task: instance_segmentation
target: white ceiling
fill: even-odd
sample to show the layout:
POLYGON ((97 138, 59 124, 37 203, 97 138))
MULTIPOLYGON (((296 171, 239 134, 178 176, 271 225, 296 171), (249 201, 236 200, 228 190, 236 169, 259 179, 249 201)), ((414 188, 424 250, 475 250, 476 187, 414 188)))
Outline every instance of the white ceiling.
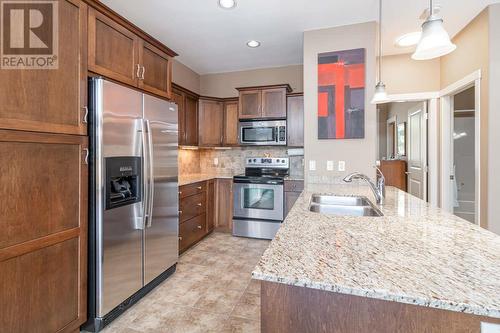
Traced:
MULTIPOLYGON (((378 20, 378 0, 237 0, 237 7, 232 10, 225 10, 218 7, 216 0, 100 0, 104 3, 131 21, 178 53, 178 60, 200 74, 224 72, 258 68, 282 66, 302 63, 303 31, 378 20), (245 42, 254 38, 262 42, 261 48, 253 49, 247 48, 245 42)), ((428 4, 428 0, 384 0, 383 29, 384 54, 410 53, 412 49, 401 49, 394 46, 394 40, 401 34, 419 30, 421 23, 419 17, 428 4)), ((500 0, 437 0, 433 2, 442 7, 441 15, 445 21, 445 26, 452 37, 458 32, 485 7, 500 0)))

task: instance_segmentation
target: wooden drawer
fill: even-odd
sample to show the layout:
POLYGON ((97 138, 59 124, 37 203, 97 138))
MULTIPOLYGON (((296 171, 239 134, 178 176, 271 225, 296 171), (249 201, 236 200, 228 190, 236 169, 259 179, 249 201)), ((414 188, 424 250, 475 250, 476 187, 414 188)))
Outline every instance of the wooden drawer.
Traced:
POLYGON ((206 182, 199 182, 197 183, 185 185, 180 187, 179 192, 179 196, 181 199, 196 194, 207 191, 206 190, 206 182))
POLYGON ((204 214, 193 218, 180 225, 179 230, 179 252, 183 252, 191 246, 196 243, 201 239, 207 234, 206 229, 206 215, 204 214))
POLYGON ((196 216, 206 213, 206 193, 200 193, 181 199, 179 206, 180 223, 184 222, 196 216))
POLYGON ((285 180, 284 185, 284 191, 287 192, 302 192, 304 188, 304 181, 302 180, 285 180))

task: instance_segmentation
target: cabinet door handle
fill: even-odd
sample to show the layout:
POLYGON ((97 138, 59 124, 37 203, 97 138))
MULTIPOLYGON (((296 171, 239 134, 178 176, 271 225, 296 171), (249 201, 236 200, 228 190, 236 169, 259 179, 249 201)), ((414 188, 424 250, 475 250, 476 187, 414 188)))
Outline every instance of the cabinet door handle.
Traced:
POLYGON ((87 166, 88 165, 89 159, 89 150, 88 148, 84 148, 83 150, 85 153, 84 162, 87 166))
POLYGON ((181 242, 183 238, 179 236, 178 238, 181 242))
POLYGON ((202 226, 200 225, 197 226, 198 229, 202 229, 202 226))
POLYGON ((202 186, 198 186, 197 189, 200 190, 202 189, 202 186))
POLYGON ((142 70, 141 79, 144 80, 145 76, 145 68, 146 67, 142 66, 142 70))
POLYGON ((182 191, 179 191, 178 194, 181 195, 182 195, 182 191))
POLYGON ((88 123, 88 115, 89 111, 87 106, 84 106, 83 109, 85 111, 84 116, 82 122, 84 123, 88 123))
POLYGON ((140 78, 140 71, 141 67, 140 64, 137 64, 136 67, 137 68, 136 73, 136 77, 139 78, 140 78))
POLYGON ((181 210, 179 210, 179 215, 182 215, 183 211, 181 210))
POLYGON ((198 203, 197 206, 201 207, 202 205, 202 203, 198 203))

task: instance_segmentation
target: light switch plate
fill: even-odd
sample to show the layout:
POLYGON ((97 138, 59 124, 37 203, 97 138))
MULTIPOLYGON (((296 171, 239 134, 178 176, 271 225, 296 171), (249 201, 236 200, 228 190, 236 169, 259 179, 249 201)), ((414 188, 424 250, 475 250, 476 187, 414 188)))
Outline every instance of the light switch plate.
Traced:
POLYGON ((481 322, 481 333, 500 333, 500 325, 491 323, 481 322))
POLYGON ((338 166, 338 171, 345 171, 345 161, 339 161, 338 166))
POLYGON ((334 169, 334 165, 333 161, 329 161, 331 160, 327 161, 327 171, 333 171, 334 169))
POLYGON ((316 169, 316 161, 314 160, 310 160, 309 163, 309 170, 311 171, 315 171, 316 169))
POLYGON ((214 166, 218 166, 219 162, 218 158, 214 158, 213 162, 214 166))

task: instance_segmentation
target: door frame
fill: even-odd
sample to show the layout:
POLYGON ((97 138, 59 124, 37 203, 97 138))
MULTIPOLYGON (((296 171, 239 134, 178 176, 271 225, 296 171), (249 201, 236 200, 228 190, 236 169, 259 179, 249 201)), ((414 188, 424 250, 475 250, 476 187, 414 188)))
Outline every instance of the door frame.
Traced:
POLYGON ((452 172, 453 145, 451 141, 452 137, 452 125, 453 99, 454 95, 475 86, 475 184, 475 224, 480 226, 481 210, 481 150, 481 134, 480 130, 481 112, 480 94, 481 90, 481 70, 477 70, 440 91, 441 107, 441 182, 441 207, 447 211, 453 214, 453 202, 451 194, 452 186, 450 179, 452 172))
POLYGON ((392 94, 388 96, 389 102, 402 102, 400 101, 410 102, 427 101, 427 194, 427 201, 432 205, 438 207, 440 204, 440 197, 439 193, 440 187, 439 179, 440 173, 440 152, 439 147, 440 143, 439 130, 439 102, 440 92, 421 92, 423 93, 392 94))

